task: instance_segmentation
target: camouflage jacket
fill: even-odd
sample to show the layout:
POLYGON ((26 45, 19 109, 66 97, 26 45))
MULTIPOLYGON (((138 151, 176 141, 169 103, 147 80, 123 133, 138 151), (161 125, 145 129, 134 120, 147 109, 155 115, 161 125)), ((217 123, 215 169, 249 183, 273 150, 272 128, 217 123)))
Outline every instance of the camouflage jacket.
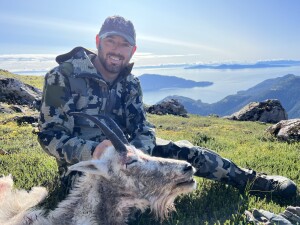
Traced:
POLYGON ((40 115, 38 140, 45 151, 51 155, 56 157, 59 163, 64 165, 73 164, 79 161, 90 159, 95 148, 105 137, 99 128, 89 121, 84 118, 69 116, 69 112, 79 111, 94 115, 104 114, 109 115, 114 119, 124 132, 131 144, 151 154, 155 142, 155 138, 153 126, 146 121, 145 113, 143 107, 141 87, 138 79, 131 74, 132 64, 128 65, 120 74, 117 80, 111 85, 104 81, 91 62, 95 54, 81 47, 77 47, 67 54, 61 55, 56 58, 59 65, 46 74, 43 94, 40 115))

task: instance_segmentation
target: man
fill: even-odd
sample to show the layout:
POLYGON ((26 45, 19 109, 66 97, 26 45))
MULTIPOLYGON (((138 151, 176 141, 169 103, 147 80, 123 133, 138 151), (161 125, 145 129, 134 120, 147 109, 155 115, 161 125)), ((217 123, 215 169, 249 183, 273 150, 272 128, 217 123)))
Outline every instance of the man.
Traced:
POLYGON ((155 156, 176 158, 186 160, 192 164, 197 170, 196 175, 201 177, 224 182, 242 190, 244 190, 248 182, 252 183, 251 189, 264 192, 271 192, 275 195, 290 197, 296 194, 296 185, 290 180, 281 176, 270 176, 259 174, 254 171, 240 168, 229 160, 223 158, 214 152, 205 148, 180 146, 172 142, 156 139, 153 126, 146 121, 145 113, 143 107, 141 86, 138 79, 131 74, 132 66, 129 62, 136 50, 136 36, 133 24, 129 21, 119 16, 113 16, 106 19, 96 37, 97 54, 81 47, 77 47, 67 54, 61 55, 56 58, 59 66, 53 69, 46 75, 41 109, 39 141, 44 150, 57 158, 63 175, 67 165, 92 158, 97 158, 105 147, 111 144, 104 136, 98 127, 83 118, 75 118, 69 115, 70 112, 77 111, 83 112, 96 116, 100 114, 106 114, 112 117, 123 130, 131 144, 140 149, 155 156))

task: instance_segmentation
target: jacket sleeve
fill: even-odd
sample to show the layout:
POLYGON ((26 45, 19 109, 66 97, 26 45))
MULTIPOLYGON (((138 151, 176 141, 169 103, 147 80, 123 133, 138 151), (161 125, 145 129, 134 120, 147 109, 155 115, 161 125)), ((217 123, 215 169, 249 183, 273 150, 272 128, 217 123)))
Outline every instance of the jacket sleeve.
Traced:
POLYGON ((142 92, 140 84, 138 78, 134 78, 134 80, 130 82, 131 84, 129 88, 129 94, 126 103, 126 111, 125 109, 126 117, 126 124, 127 130, 130 135, 130 139, 129 140, 131 144, 149 154, 152 154, 153 149, 155 145, 155 130, 153 125, 149 123, 146 119, 146 115, 144 109, 142 97, 142 92))
POLYGON ((56 158, 60 164, 73 164, 83 160, 91 159, 93 151, 98 143, 88 140, 84 140, 73 135, 74 123, 74 117, 67 114, 75 109, 74 99, 71 93, 69 82, 67 78, 59 72, 59 67, 57 67, 46 74, 40 113, 38 141, 46 152, 56 158))

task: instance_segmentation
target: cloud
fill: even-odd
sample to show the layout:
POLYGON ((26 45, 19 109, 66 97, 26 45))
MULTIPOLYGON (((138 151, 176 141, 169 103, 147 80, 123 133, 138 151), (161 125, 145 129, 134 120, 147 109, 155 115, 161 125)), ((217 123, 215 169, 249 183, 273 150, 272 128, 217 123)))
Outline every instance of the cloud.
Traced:
POLYGON ((1 55, 0 56, 0 61, 47 61, 54 60, 56 56, 55 54, 3 54, 1 55))
POLYGON ((44 72, 49 70, 57 65, 55 61, 55 59, 56 55, 52 54, 2 54, 4 55, 0 55, 0 68, 15 73, 32 72, 41 71, 41 73, 45 73, 44 72))
POLYGON ((87 24, 88 23, 83 23, 76 21, 64 20, 60 19, 56 19, 52 17, 50 18, 34 17, 30 17, 18 15, 12 15, 5 13, 1 12, 2 14, 0 17, 2 20, 7 21, 11 24, 18 25, 22 24, 22 26, 31 28, 35 26, 42 28, 53 29, 57 30, 59 29, 64 31, 68 30, 75 31, 79 33, 88 32, 95 33, 99 28, 95 26, 91 26, 91 23, 87 24))
POLYGON ((221 49, 220 49, 206 45, 202 45, 197 43, 187 42, 179 40, 167 38, 159 37, 149 35, 139 34, 137 38, 144 41, 148 41, 161 44, 173 45, 182 47, 186 47, 194 49, 203 50, 218 53, 226 53, 221 49))
POLYGON ((202 54, 166 54, 160 55, 162 54, 146 53, 136 53, 133 57, 133 59, 142 59, 159 58, 166 58, 183 57, 195 56, 199 56, 202 54))
POLYGON ((195 62, 199 57, 200 59, 201 54, 158 54, 146 52, 139 52, 135 53, 132 59, 133 62, 135 62, 135 67, 150 66, 155 65, 155 66, 163 64, 169 64, 167 65, 174 64, 182 64, 195 62))

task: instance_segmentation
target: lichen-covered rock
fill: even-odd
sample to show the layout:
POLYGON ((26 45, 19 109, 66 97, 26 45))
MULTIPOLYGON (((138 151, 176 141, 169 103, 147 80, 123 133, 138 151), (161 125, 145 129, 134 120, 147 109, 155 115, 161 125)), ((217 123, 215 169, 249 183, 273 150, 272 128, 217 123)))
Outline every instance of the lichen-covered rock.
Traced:
POLYGON ((285 110, 278 99, 272 99, 271 100, 267 100, 263 102, 252 102, 247 105, 244 107, 239 111, 227 117, 226 118, 234 120, 245 121, 258 121, 268 123, 276 123, 282 120, 287 120, 288 118, 287 114, 285 110))
POLYGON ((283 120, 274 125, 273 125, 268 128, 267 127, 267 131, 280 140, 289 142, 294 141, 300 141, 300 119, 292 119, 288 120, 283 120))
POLYGON ((171 99, 171 100, 164 101, 158 104, 153 105, 147 108, 147 112, 152 114, 163 115, 169 114, 174 115, 185 117, 189 117, 187 116, 187 112, 183 105, 176 100, 175 99, 171 99))
POLYGON ((42 94, 42 92, 38 89, 30 85, 24 83, 16 79, 10 78, 8 78, 0 76, 0 102, 4 102, 8 104, 22 105, 26 105, 31 106, 40 101, 42 94))
POLYGON ((15 111, 12 109, 8 106, 4 105, 0 103, 0 113, 12 113, 15 111))

